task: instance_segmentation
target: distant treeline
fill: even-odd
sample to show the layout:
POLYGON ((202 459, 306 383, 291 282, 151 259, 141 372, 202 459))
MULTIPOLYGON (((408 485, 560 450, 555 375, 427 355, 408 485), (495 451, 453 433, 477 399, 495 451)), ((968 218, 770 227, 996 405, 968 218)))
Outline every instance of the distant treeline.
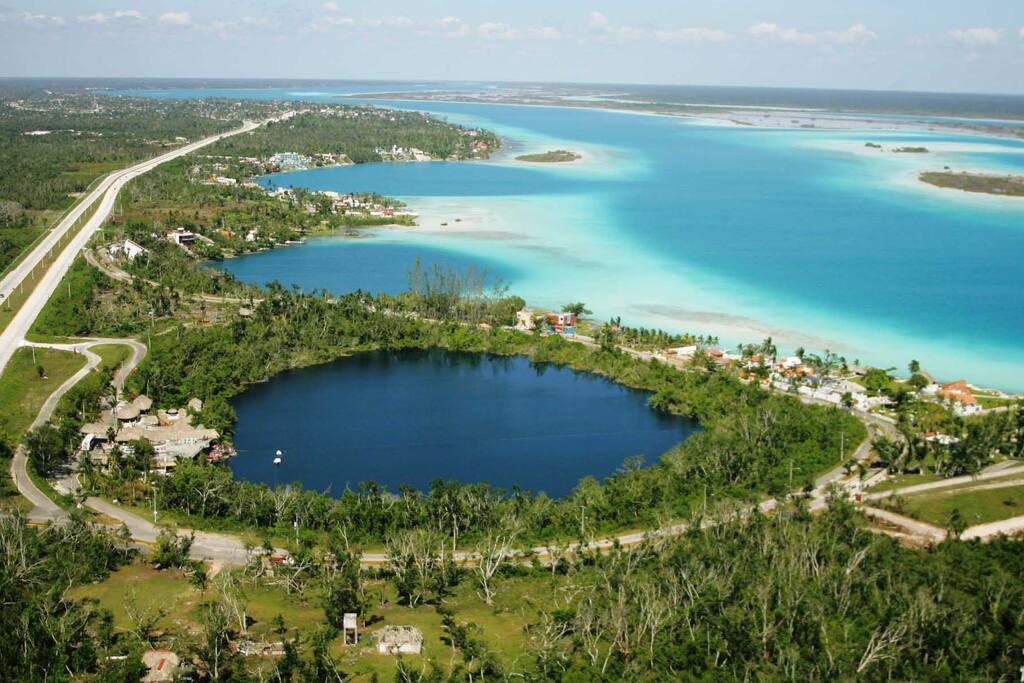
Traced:
POLYGON ((304 113, 278 123, 269 124, 249 134, 228 139, 209 149, 209 154, 264 157, 276 152, 293 152, 306 155, 325 153, 342 154, 355 163, 381 161, 378 149, 390 150, 393 146, 419 149, 436 159, 465 159, 482 156, 500 147, 498 137, 487 131, 463 128, 422 113, 363 107, 336 107, 325 112, 304 113), (478 151, 478 143, 484 143, 486 147, 478 151))

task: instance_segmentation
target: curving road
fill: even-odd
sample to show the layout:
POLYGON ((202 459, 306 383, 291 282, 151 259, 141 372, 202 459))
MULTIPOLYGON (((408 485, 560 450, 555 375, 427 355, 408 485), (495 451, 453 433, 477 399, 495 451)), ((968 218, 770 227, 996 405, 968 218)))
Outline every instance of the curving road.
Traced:
POLYGON ((25 257, 19 265, 0 281, 0 293, 7 297, 42 262, 46 255, 72 228, 74 224, 95 202, 99 202, 97 209, 38 280, 31 292, 13 318, 0 335, 0 373, 4 369, 16 350, 21 346, 32 324, 53 293, 81 250, 110 215, 120 189, 132 179, 160 165, 228 137, 252 130, 262 124, 246 121, 240 128, 200 140, 107 176, 25 257))

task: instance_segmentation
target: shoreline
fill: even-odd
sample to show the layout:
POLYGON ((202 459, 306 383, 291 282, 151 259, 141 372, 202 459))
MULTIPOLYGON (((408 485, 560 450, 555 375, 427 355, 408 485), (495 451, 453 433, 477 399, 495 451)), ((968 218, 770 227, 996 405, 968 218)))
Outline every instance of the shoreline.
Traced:
MULTIPOLYGON (((902 131, 955 133, 1022 141, 1024 137, 984 130, 956 123, 945 124, 937 121, 889 119, 889 115, 870 112, 836 110, 808 111, 773 108, 742 108, 738 111, 723 108, 721 114, 714 112, 672 112, 653 109, 630 109, 618 107, 586 106, 570 103, 531 103, 510 101, 506 102, 468 98, 455 98, 436 99, 405 97, 359 96, 337 94, 329 96, 333 99, 361 99, 373 101, 415 103, 421 104, 442 103, 494 106, 510 106, 577 110, 581 109, 623 114, 663 117, 695 121, 714 121, 717 125, 766 130, 843 131, 868 131, 873 129, 855 125, 802 127, 798 125, 767 125, 757 122, 741 122, 744 116, 751 116, 756 113, 765 118, 779 118, 786 117, 809 120, 826 119, 836 122, 848 120, 850 124, 871 122, 880 124, 877 131, 902 131), (853 116, 864 116, 859 119, 853 116)), ((1019 127, 1006 127, 1011 130, 1018 129, 1024 131, 1024 120, 1007 119, 1005 123, 1021 123, 1019 127)), ((979 121, 995 121, 995 119, 979 119, 979 121)))

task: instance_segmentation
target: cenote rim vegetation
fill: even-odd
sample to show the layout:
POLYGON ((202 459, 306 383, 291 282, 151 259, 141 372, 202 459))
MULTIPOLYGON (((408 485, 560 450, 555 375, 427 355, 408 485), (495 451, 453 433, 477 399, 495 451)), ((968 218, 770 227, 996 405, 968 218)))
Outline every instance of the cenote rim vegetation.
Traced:
POLYGON ((695 421, 654 411, 647 405, 648 392, 628 388, 597 375, 547 363, 534 363, 524 357, 419 349, 360 353, 324 365, 289 371, 254 387, 232 400, 239 419, 234 441, 240 453, 231 463, 236 477, 273 485, 300 482, 307 488, 337 493, 371 480, 396 493, 403 484, 425 491, 434 479, 482 482, 510 491, 515 487, 563 497, 588 474, 600 479, 615 472, 631 456, 642 455, 647 465, 700 429, 695 421), (272 460, 277 449, 283 450, 282 464, 275 467, 272 460))

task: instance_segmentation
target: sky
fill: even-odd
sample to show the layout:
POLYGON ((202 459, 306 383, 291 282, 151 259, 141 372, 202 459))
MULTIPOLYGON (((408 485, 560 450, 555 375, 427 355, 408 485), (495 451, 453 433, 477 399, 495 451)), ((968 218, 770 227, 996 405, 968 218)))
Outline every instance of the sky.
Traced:
POLYGON ((341 0, 120 0, 116 3, 88 0, 0 0, 0 76, 455 80, 686 84, 915 90, 1024 94, 1024 0, 411 0, 352 2, 341 0))

